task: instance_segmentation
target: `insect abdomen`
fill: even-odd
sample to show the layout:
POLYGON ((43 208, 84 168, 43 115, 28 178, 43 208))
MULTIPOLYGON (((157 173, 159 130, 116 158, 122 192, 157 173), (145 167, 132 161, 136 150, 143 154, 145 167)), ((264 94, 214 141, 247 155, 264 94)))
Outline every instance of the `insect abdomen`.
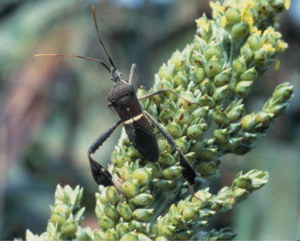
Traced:
POLYGON ((143 112, 139 102, 135 94, 134 95, 126 96, 122 97, 112 104, 114 108, 118 114, 124 125, 127 134, 131 142, 135 148, 139 151, 142 156, 148 160, 153 162, 157 162, 159 157, 159 151, 155 134, 152 127, 149 122, 146 118, 143 112))

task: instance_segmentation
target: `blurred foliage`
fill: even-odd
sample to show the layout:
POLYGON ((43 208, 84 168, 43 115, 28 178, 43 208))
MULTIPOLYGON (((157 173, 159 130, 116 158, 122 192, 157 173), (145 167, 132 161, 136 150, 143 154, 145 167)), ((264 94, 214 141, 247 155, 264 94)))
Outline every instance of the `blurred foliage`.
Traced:
MULTIPOLYGON (((68 184, 74 187, 78 184, 86 189, 82 205, 87 207, 86 226, 97 227, 97 220, 92 210, 95 205, 94 193, 97 189, 90 174, 86 152, 92 142, 117 119, 107 106, 106 97, 112 85, 104 68, 92 62, 75 59, 34 59, 33 55, 39 53, 51 53, 76 54, 106 60, 97 38, 91 11, 91 5, 95 4, 98 22, 102 37, 118 68, 122 71, 124 77, 128 76, 131 64, 137 63, 140 82, 148 88, 152 86, 153 74, 176 48, 181 49, 194 38, 194 19, 208 9, 208 1, 193 0, 185 1, 176 0, 165 4, 154 1, 146 0, 136 8, 123 6, 114 1, 91 1, 57 0, 47 1, 5 0, 0 2, 0 31, 1 35, 0 84, 1 115, 0 124, 0 239, 10 239, 24 235, 26 227, 34 233, 39 233, 45 229, 49 213, 48 204, 53 202, 53 192, 58 182, 62 185, 68 184)), ((223 176, 215 185, 230 185, 237 170, 247 171, 253 167, 271 172, 269 184, 253 198, 241 204, 235 211, 219 216, 215 227, 233 226, 240 230, 238 239, 292 239, 299 238, 299 215, 296 211, 299 207, 298 171, 300 167, 297 158, 299 142, 299 74, 299 26, 292 22, 286 13, 281 15, 281 28, 285 41, 289 43, 289 48, 280 58, 281 66, 278 72, 269 71, 263 75, 264 81, 257 81, 252 91, 252 95, 246 98, 247 106, 251 106, 253 110, 257 110, 280 82, 290 82, 294 87, 294 99, 287 115, 276 123, 274 129, 267 138, 260 142, 257 149, 245 157, 236 157, 228 156, 222 167, 223 176), (259 215, 264 212, 264 219, 259 215)), ((107 162, 118 137, 116 132, 97 153, 95 158, 103 163, 107 162)))

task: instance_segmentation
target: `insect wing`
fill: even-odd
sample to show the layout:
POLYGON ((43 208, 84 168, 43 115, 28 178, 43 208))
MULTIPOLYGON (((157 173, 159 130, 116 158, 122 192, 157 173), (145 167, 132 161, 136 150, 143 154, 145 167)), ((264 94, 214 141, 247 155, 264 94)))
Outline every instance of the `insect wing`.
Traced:
POLYGON ((148 160, 152 162, 157 162, 159 157, 159 151, 157 143, 157 140, 152 128, 149 123, 145 116, 143 115, 141 119, 137 121, 133 121, 132 126, 133 126, 132 131, 134 132, 133 135, 134 140, 132 142, 134 146, 140 153, 142 155, 148 160), (143 123, 141 126, 141 122, 143 123), (151 132, 149 130, 150 128, 151 132))

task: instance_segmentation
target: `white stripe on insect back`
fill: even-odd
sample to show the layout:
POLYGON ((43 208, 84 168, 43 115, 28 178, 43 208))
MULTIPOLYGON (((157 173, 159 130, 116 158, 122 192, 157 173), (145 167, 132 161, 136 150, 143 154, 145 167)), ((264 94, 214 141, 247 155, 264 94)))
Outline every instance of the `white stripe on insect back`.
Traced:
POLYGON ((125 125, 133 123, 135 121, 137 121, 142 118, 144 114, 142 113, 138 115, 123 122, 125 125))

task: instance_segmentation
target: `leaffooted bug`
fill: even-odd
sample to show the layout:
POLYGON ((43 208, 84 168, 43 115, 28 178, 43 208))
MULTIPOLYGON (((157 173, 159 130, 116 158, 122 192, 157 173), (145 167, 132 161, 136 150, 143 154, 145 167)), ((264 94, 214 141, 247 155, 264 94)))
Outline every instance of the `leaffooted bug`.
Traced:
POLYGON ((110 186, 114 185, 122 193, 120 182, 115 177, 101 165, 93 159, 91 155, 105 142, 119 125, 123 123, 126 132, 130 141, 143 157, 149 161, 153 162, 157 162, 159 157, 159 151, 156 136, 148 120, 150 120, 152 123, 173 147, 178 152, 183 176, 189 184, 193 197, 194 193, 192 187, 195 183, 196 174, 193 168, 188 162, 174 140, 170 135, 147 111, 142 109, 139 100, 148 98, 168 91, 191 104, 199 104, 199 103, 186 100, 170 89, 160 89, 152 93, 146 95, 140 98, 137 97, 134 88, 131 83, 135 72, 138 88, 139 86, 136 65, 132 63, 132 65, 128 82, 121 78, 121 74, 117 69, 104 44, 100 36, 96 19, 95 10, 93 5, 93 15, 98 38, 107 56, 111 66, 110 68, 101 60, 75 55, 53 54, 38 54, 34 57, 72 57, 85 59, 97 62, 104 66, 111 73, 111 80, 115 83, 107 98, 109 102, 108 106, 120 119, 106 131, 96 139, 96 140, 90 147, 87 152, 88 157, 90 164, 93 177, 97 185, 110 186))

